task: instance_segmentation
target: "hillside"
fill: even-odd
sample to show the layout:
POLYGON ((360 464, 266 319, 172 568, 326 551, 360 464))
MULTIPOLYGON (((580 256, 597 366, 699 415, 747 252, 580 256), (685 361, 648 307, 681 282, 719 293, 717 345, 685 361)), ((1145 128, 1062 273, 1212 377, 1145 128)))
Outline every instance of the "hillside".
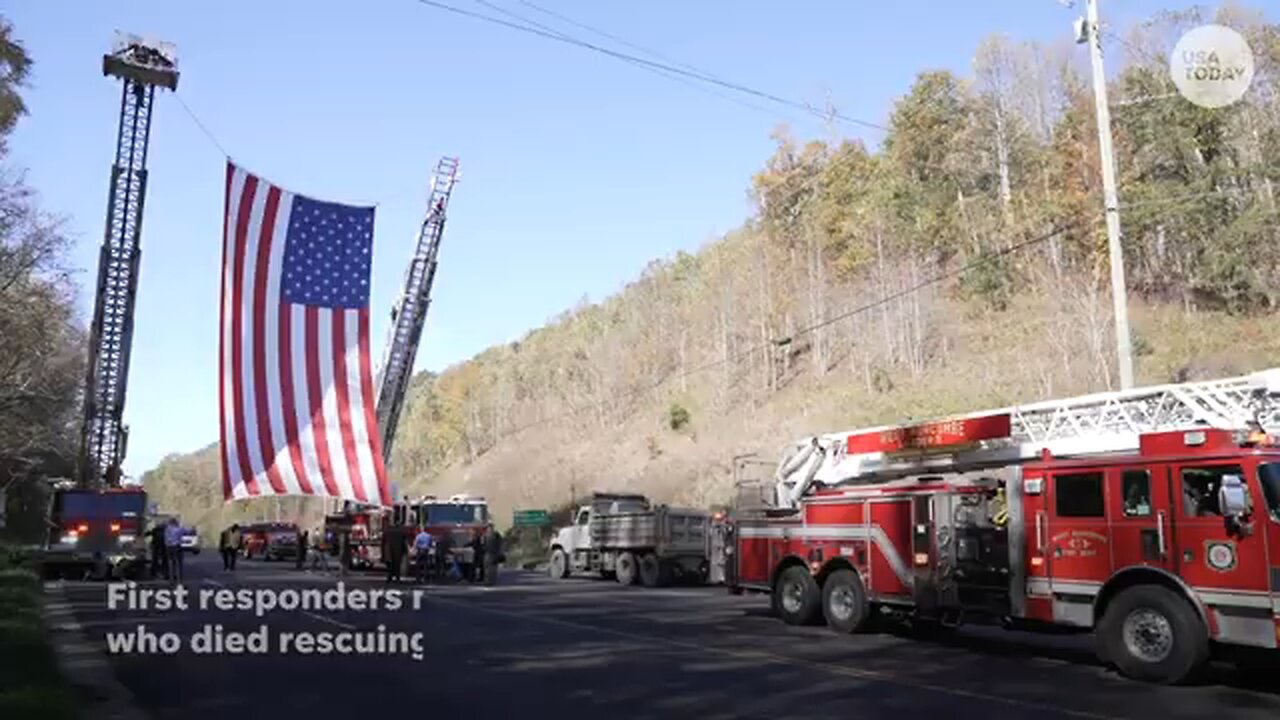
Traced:
MULTIPOLYGON (((391 474, 403 493, 467 491, 488 496, 503 522, 512 508, 557 505, 593 488, 636 489, 666 500, 702 505, 728 498, 732 456, 751 451, 772 462, 785 442, 803 434, 1116 387, 1113 335, 1092 94, 1074 45, 1046 47, 993 36, 978 49, 971 77, 924 71, 896 104, 878 149, 838 138, 801 142, 779 129, 776 150, 749 185, 759 211, 738 230, 692 253, 653 262, 636 281, 602 303, 584 303, 513 344, 496 347, 441 373, 416 377, 398 439, 391 474)), ((1134 57, 1108 60, 1118 72, 1110 90, 1113 99, 1169 96, 1168 50, 1181 31, 1214 18, 1247 34, 1258 69, 1244 102, 1219 110, 1204 110, 1178 98, 1119 104, 1113 117, 1138 381, 1145 383, 1280 365, 1280 217, 1274 188, 1280 177, 1280 30, 1241 8, 1212 15, 1161 15, 1123 36, 1134 57)), ((194 454, 169 457, 143 479, 159 501, 209 530, 231 521, 277 511, 273 500, 223 507, 214 446, 194 454)), ((292 499, 280 505, 287 517, 302 506, 292 499)))

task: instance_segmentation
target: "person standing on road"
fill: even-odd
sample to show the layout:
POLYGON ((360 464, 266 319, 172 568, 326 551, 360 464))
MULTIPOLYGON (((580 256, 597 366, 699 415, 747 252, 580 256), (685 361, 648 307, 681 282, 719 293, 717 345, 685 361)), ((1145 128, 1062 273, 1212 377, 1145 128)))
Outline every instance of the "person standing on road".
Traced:
POLYGON ((183 534, 177 518, 170 518, 169 523, 164 530, 164 537, 169 567, 169 579, 180 583, 183 579, 183 568, 184 552, 182 546, 182 540, 183 534))
POLYGON ((300 530, 297 535, 296 564, 296 569, 301 570, 304 568, 308 547, 308 531, 304 530, 300 530))
POLYGON ((313 546, 311 549, 312 554, 310 566, 311 570, 315 570, 318 564, 325 573, 329 573, 328 554, 328 548, 325 544, 325 540, 326 536, 322 528, 318 528, 311 535, 313 546))
POLYGON ((233 569, 234 553, 233 547, 231 541, 232 532, 235 525, 226 528, 220 533, 219 542, 219 551, 223 563, 224 571, 229 571, 233 569))
POLYGON ((169 575, 165 541, 166 524, 157 524, 149 530, 151 558, 151 575, 153 579, 162 576, 167 579, 169 575))
POLYGON ((499 564, 505 559, 502 547, 503 537, 490 522, 486 536, 487 540, 486 545, 484 573, 485 585, 496 585, 499 564))
POLYGON ((442 579, 451 578, 456 564, 453 552, 454 539, 450 532, 445 532, 437 543, 437 559, 438 577, 442 579))
POLYGON ((401 569, 405 559, 407 547, 407 538, 404 529, 397 525, 388 529, 386 533, 387 549, 386 561, 387 565, 387 582, 401 582, 401 569))
POLYGON ((476 534, 469 544, 473 552, 473 564, 471 568, 471 577, 468 579, 474 582, 483 582, 485 578, 486 538, 480 534, 476 534))
POLYGON ((431 563, 431 551, 433 543, 433 537, 423 527, 415 537, 413 545, 415 568, 418 582, 426 584, 428 578, 428 573, 431 563))

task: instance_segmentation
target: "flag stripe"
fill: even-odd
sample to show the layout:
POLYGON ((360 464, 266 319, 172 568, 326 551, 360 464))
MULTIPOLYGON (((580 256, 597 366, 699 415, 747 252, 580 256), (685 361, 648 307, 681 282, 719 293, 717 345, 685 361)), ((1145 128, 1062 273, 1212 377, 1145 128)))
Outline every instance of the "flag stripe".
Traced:
MULTIPOLYGON (((226 184, 224 200, 224 221, 222 251, 221 296, 219 320, 220 337, 225 338, 226 325, 227 261, 229 255, 228 238, 228 230, 230 223, 233 182, 237 174, 234 166, 229 161, 226 166, 226 184)), ((227 460, 226 419, 225 397, 227 380, 226 373, 225 353, 220 346, 219 360, 218 402, 219 406, 219 444, 221 456, 221 474, 224 498, 231 497, 231 482, 227 460)))
POLYGON ((340 440, 346 463, 346 470, 355 496, 359 502, 368 503, 368 497, 365 492, 354 442, 352 423, 349 386, 350 380, 346 360, 348 351, 346 325, 346 311, 333 311, 332 339, 334 351, 334 386, 336 393, 337 413, 341 435, 340 440))
POLYGON ((305 473, 312 488, 324 487, 323 495, 337 497, 336 487, 327 481, 321 471, 315 437, 311 397, 315 392, 308 380, 310 366, 314 353, 308 344, 307 325, 307 309, 300 305, 284 304, 290 311, 290 325, 293 330, 291 342, 292 348, 293 384, 296 389, 295 404, 299 427, 299 443, 304 463, 305 473))
POLYGON ((361 395, 365 418, 365 425, 370 435, 371 454, 375 477, 379 479, 378 492, 383 504, 388 506, 391 502, 391 496, 387 482, 383 459, 380 432, 377 428, 373 390, 371 356, 369 350, 369 329, 370 321, 368 309, 361 309, 359 316, 359 357, 361 380, 361 395))
POLYGON ((220 310, 219 421, 224 499, 230 500, 269 495, 318 495, 386 505, 390 502, 373 405, 372 370, 369 358, 368 286, 374 210, 315 201, 270 184, 228 162, 224 205, 222 295, 220 310))
POLYGON ((321 398, 321 409, 324 425, 325 456, 329 461, 329 470, 341 496, 355 498, 351 480, 342 452, 341 426, 338 408, 335 368, 334 314, 342 310, 327 308, 321 308, 318 314, 316 347, 325 349, 318 356, 320 387, 325 390, 321 398))
POLYGON ((308 495, 316 494, 308 478, 301 447, 298 426, 298 406, 293 380, 294 375, 292 353, 291 317, 293 309, 290 305, 281 303, 276 314, 278 321, 278 373, 281 404, 279 411, 282 416, 285 438, 293 472, 301 493, 308 495))
POLYGON ((244 497, 244 488, 238 469, 238 452, 235 440, 237 430, 234 416, 230 415, 234 408, 234 399, 240 383, 233 373, 232 353, 234 349, 232 339, 236 333, 234 305, 234 297, 236 256, 240 251, 236 243, 235 229, 238 223, 239 209, 246 177, 242 172, 235 169, 229 193, 227 214, 225 220, 227 229, 224 239, 224 245, 228 250, 227 260, 224 264, 223 280, 225 287, 223 295, 222 311, 225 316, 220 353, 220 361, 224 366, 223 393, 220 399, 222 410, 220 421, 224 426, 222 439, 223 457, 223 468, 233 496, 244 497))
POLYGON ((291 376, 282 369, 289 367, 290 347, 287 335, 282 335, 280 327, 283 317, 281 298, 281 271, 293 198, 292 194, 277 190, 280 199, 275 218, 268 262, 266 294, 266 302, 260 319, 264 324, 263 340, 264 368, 268 420, 271 442, 267 447, 272 454, 271 461, 286 493, 311 495, 310 487, 303 484, 300 455, 297 447, 296 418, 292 416, 292 386, 285 386, 291 376), (288 426, 293 421, 293 432, 288 426))
POLYGON ((257 411, 258 384, 254 375, 255 357, 259 355, 255 327, 257 320, 254 303, 258 278, 265 278, 265 271, 260 266, 259 250, 266 201, 271 189, 270 184, 257 182, 249 196, 249 218, 242 245, 244 265, 240 280, 239 304, 243 325, 241 329, 240 361, 243 374, 240 394, 243 412, 236 422, 244 429, 244 441, 240 446, 240 454, 248 459, 248 467, 243 471, 246 477, 252 478, 254 485, 248 485, 251 495, 264 493, 266 478, 259 477, 262 466, 259 425, 257 411))
POLYGON ((345 325, 345 359, 347 371, 348 393, 350 400, 353 443, 356 455, 356 466, 364 494, 374 502, 382 502, 378 479, 373 459, 373 448, 371 442, 372 427, 368 423, 363 394, 362 364, 360 354, 360 336, 368 311, 361 309, 348 314, 348 320, 345 325))
MULTIPOLYGON (((321 366, 322 360, 320 352, 309 352, 306 357, 306 374, 309 400, 310 420, 314 445, 314 452, 318 462, 318 471, 329 494, 335 496, 344 495, 339 489, 332 467, 326 436, 326 422, 323 408, 324 402, 321 366)), ((309 305, 305 311, 305 334, 307 346, 319 348, 326 346, 321 343, 320 314, 325 311, 309 305)))
POLYGON ((257 185, 256 178, 247 176, 241 194, 235 232, 235 244, 234 273, 232 277, 232 332, 231 339, 232 375, 235 380, 232 397, 233 401, 233 417, 236 453, 240 475, 239 481, 251 496, 257 496, 258 492, 247 450, 243 394, 246 376, 243 372, 243 308, 245 259, 247 254, 248 232, 257 185))
POLYGON ((270 413, 268 406, 270 389, 267 380, 267 365, 268 357, 266 345, 268 317, 276 314, 267 312, 268 283, 271 276, 270 266, 277 211, 279 207, 281 194, 279 188, 271 187, 266 192, 265 203, 257 243, 257 262, 254 283, 253 310, 253 351, 252 355, 255 409, 256 413, 255 421, 261 462, 254 465, 255 475, 264 467, 271 489, 278 494, 285 494, 286 490, 276 464, 272 438, 270 413))

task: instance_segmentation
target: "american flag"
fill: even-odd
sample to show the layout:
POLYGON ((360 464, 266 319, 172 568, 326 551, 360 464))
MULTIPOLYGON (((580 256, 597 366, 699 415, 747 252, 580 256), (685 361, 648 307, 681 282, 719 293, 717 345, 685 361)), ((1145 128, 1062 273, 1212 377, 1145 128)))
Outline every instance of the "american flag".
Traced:
POLYGON ((369 295, 374 209, 315 200, 279 188, 228 161, 226 171, 219 380, 221 458, 224 500, 283 495, 330 497, 383 506, 391 503, 374 412, 373 374, 369 349, 369 295))

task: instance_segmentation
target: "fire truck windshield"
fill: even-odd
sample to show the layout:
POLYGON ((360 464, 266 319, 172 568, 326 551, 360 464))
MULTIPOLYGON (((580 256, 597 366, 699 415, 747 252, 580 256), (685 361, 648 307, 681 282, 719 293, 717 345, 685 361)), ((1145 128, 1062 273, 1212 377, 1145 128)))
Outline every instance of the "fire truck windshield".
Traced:
POLYGON ((66 492, 59 498, 58 511, 64 517, 90 519, 98 518, 141 517, 145 512, 145 497, 139 493, 111 493, 101 494, 90 492, 66 492))
POLYGON ((1280 463, 1268 463, 1260 466, 1259 471, 1259 477, 1271 517, 1280 522, 1280 463))
POLYGON ((487 522, 488 518, 486 506, 478 504, 428 504, 421 505, 421 511, 425 516, 425 522, 432 525, 456 523, 482 523, 487 522))

